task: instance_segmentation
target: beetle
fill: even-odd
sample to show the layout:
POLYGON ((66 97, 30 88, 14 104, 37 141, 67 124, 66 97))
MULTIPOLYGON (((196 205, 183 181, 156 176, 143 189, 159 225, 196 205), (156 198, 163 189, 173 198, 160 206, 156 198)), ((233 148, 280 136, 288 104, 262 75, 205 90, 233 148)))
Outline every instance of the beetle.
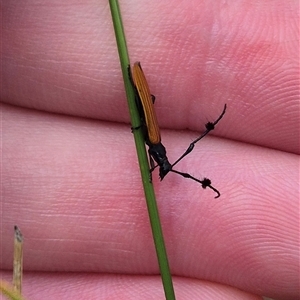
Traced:
POLYGON ((211 180, 207 178, 200 180, 186 173, 175 170, 173 167, 193 150, 196 143, 206 136, 209 132, 213 130, 217 124, 223 117, 226 111, 226 104, 225 104, 222 112, 218 118, 213 122, 209 122, 205 124, 206 130, 199 137, 192 142, 184 153, 172 164, 168 160, 166 149, 161 142, 161 138, 160 131, 154 107, 155 96, 151 95, 149 87, 140 63, 139 61, 133 64, 132 70, 128 67, 130 78, 135 89, 136 93, 136 102, 141 117, 145 140, 148 147, 149 159, 151 168, 149 173, 152 173, 155 168, 159 166, 159 176, 161 181, 170 172, 172 172, 193 180, 201 184, 202 188, 209 188, 216 192, 217 196, 215 198, 221 197, 219 191, 211 185, 211 180), (157 164, 155 166, 154 160, 157 164))

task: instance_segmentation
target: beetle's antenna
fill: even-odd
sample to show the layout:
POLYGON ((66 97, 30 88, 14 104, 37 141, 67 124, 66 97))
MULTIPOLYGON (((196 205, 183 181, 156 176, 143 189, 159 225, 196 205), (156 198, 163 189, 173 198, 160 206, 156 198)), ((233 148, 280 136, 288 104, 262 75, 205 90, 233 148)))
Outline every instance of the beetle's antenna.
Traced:
POLYGON ((224 108, 221 114, 218 118, 218 119, 213 122, 209 122, 205 125, 206 129, 206 130, 202 135, 192 142, 184 153, 176 160, 174 164, 172 164, 172 168, 174 166, 186 156, 194 149, 195 144, 208 134, 210 131, 214 130, 214 129, 217 124, 223 117, 226 111, 226 105, 225 103, 224 108))
POLYGON ((220 192, 215 188, 211 185, 211 180, 207 178, 205 178, 202 180, 200 180, 190 175, 190 174, 177 171, 178 170, 171 169, 170 171, 180 175, 184 177, 184 178, 188 178, 193 180, 201 184, 202 188, 205 189, 207 187, 213 190, 217 195, 215 198, 219 198, 220 196, 220 192))

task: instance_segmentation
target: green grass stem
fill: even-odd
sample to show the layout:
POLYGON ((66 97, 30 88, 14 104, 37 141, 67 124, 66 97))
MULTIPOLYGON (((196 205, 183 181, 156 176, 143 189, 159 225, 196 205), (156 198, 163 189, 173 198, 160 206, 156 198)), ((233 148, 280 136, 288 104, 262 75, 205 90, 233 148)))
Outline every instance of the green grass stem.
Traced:
MULTIPOLYGON (((175 299, 175 295, 165 247, 159 215, 153 187, 149 180, 149 165, 146 151, 144 138, 141 130, 133 130, 133 133, 136 146, 144 190, 154 241, 161 275, 166 299, 171 300, 175 299)), ((141 120, 135 101, 135 93, 130 80, 128 72, 128 65, 130 65, 129 57, 122 22, 118 1, 116 0, 110 0, 109 2, 117 44, 120 60, 129 109, 132 126, 134 128, 140 127, 141 120)))

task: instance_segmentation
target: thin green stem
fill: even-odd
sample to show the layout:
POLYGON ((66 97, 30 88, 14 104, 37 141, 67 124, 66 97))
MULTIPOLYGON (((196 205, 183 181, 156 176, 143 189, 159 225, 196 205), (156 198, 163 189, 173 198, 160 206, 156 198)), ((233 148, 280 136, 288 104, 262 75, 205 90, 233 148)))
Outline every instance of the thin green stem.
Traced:
MULTIPOLYGON (((175 295, 166 252, 156 201, 152 183, 149 180, 149 168, 148 159, 145 148, 145 141, 141 130, 133 130, 134 137, 141 173, 148 210, 158 261, 161 275, 166 298, 167 300, 171 300, 175 299, 175 295)), ((118 1, 116 0, 110 0, 109 2, 111 11, 117 44, 123 76, 130 114, 132 126, 134 128, 140 127, 140 117, 135 101, 135 93, 129 78, 128 67, 130 64, 122 22, 118 1)))

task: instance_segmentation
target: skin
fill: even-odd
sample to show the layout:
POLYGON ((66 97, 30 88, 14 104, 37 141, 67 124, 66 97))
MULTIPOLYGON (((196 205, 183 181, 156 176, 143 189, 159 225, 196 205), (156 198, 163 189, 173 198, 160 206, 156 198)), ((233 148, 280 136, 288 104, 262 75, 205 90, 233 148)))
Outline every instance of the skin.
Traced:
MULTIPOLYGON (((197 1, 173 2, 144 1, 120 3, 132 63, 140 59, 152 93, 156 96, 156 111, 170 162, 175 161, 199 134, 208 120, 213 121, 221 112, 225 102, 229 108, 214 132, 198 143, 193 152, 178 165, 177 169, 188 172, 199 178, 209 177, 222 196, 215 201, 212 190, 203 190, 194 182, 171 173, 160 183, 156 171, 153 178, 177 299, 259 299, 264 296, 280 299, 299 299, 299 104, 298 1, 197 1)), ((13 225, 17 224, 25 237, 23 294, 29 299, 78 299, 98 297, 102 299, 164 299, 139 173, 109 9, 106 2, 50 1, 5 1, 2 5, 2 59, 1 96, 2 130, 0 258, 1 277, 9 281, 11 277, 13 225)))

